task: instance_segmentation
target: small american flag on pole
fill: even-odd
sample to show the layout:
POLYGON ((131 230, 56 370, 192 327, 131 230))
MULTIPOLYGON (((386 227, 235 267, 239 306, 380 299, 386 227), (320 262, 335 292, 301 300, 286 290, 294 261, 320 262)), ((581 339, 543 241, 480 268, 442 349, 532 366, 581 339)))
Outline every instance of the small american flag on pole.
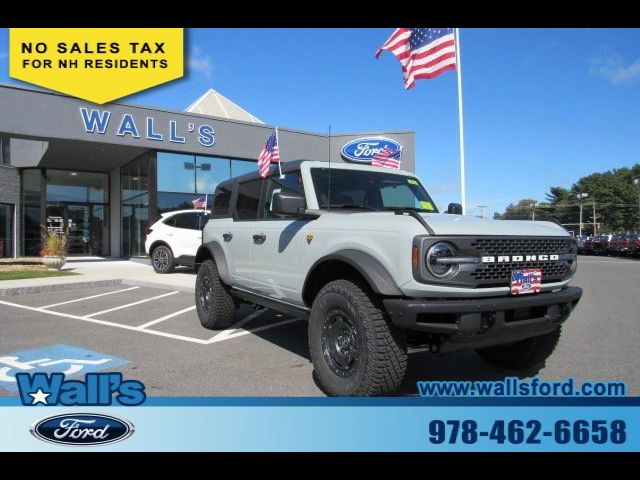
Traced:
POLYGON ((267 177, 269 173, 269 168, 271 163, 279 163, 280 161, 278 141, 277 131, 276 129, 269 137, 265 145, 261 151, 258 158, 258 168, 260 176, 263 178, 267 177))
POLYGON ((377 59, 383 50, 388 50, 399 60, 402 65, 405 89, 414 88, 416 79, 433 79, 446 71, 456 69, 456 55, 455 36, 453 28, 397 28, 389 38, 376 53, 377 59))
POLYGON ((192 201, 193 207, 195 209, 206 209, 207 207, 207 196, 205 193, 205 196, 197 198, 192 201))
POLYGON ((375 167, 382 167, 396 169, 400 169, 401 161, 401 149, 394 151, 387 146, 386 146, 373 156, 371 165, 375 167))

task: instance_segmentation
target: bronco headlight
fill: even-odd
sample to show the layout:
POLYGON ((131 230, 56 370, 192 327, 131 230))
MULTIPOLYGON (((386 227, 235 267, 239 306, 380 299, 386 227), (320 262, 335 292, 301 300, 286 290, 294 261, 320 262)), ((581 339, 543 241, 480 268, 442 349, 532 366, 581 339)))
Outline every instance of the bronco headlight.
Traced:
POLYGON ((438 260, 448 257, 454 257, 457 253, 455 246, 448 242, 437 242, 428 249, 425 259, 426 267, 432 275, 438 278, 445 278, 451 276, 457 272, 458 265, 454 263, 441 262, 438 260))

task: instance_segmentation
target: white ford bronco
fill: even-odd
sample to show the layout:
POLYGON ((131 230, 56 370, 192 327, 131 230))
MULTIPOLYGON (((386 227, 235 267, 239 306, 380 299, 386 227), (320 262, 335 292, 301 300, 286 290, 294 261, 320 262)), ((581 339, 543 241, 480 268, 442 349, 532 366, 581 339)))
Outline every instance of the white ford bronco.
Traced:
POLYGON ((221 329, 233 326, 237 307, 243 302, 307 319, 310 354, 318 383, 331 396, 393 394, 404 381, 409 347, 425 349, 433 353, 472 349, 488 362, 506 368, 525 368, 541 363, 552 353, 560 337, 561 326, 581 298, 582 289, 568 286, 577 268, 577 244, 564 228, 552 222, 495 221, 460 215, 460 205, 451 203, 447 213, 440 213, 420 181, 409 172, 351 164, 300 161, 282 163, 283 176, 275 173, 264 179, 254 173, 223 182, 216 189, 213 208, 196 259, 197 276, 195 298, 199 319, 205 328, 221 329))

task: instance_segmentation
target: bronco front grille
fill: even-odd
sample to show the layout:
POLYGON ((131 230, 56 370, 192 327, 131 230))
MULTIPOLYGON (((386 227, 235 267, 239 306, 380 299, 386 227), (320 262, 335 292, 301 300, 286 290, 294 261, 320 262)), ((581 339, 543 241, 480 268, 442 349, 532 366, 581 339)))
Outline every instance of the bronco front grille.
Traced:
POLYGON ((479 238, 474 240, 470 245, 479 255, 502 255, 535 254, 562 254, 575 253, 573 249, 575 244, 574 240, 567 238, 479 238))
POLYGON ((568 266, 563 262, 509 262, 511 263, 490 264, 479 267, 469 275, 479 283, 488 282, 509 282, 511 278, 512 270, 516 269, 537 268, 541 268, 543 283, 552 281, 556 281, 567 275, 568 271, 568 266))
POLYGON ((577 245, 572 237, 526 237, 506 236, 502 237, 450 236, 424 236, 419 240, 422 244, 422 251, 427 252, 430 246, 439 241, 448 241, 455 245, 460 257, 477 258, 479 263, 460 263, 457 274, 445 279, 433 278, 426 267, 422 265, 416 279, 429 282, 475 288, 503 287, 510 285, 513 270, 532 268, 540 268, 542 272, 542 283, 552 283, 562 281, 572 274, 572 264, 576 261, 577 245), (558 255, 562 258, 558 260, 527 260, 527 256, 558 255), (525 261, 511 261, 503 262, 498 258, 502 256, 514 257, 520 255, 525 261), (494 257, 494 262, 482 262, 482 257, 494 257))
MULTIPOLYGON (((477 238, 469 245, 477 256, 515 255, 535 254, 568 254, 575 253, 575 241, 570 238, 517 238, 477 238)), ((542 279, 543 283, 559 281, 569 274, 570 263, 566 262, 557 262, 537 261, 535 262, 514 262, 487 264, 478 265, 470 275, 477 283, 478 287, 488 286, 509 285, 511 278, 511 274, 514 269, 537 268, 542 269, 542 279)))

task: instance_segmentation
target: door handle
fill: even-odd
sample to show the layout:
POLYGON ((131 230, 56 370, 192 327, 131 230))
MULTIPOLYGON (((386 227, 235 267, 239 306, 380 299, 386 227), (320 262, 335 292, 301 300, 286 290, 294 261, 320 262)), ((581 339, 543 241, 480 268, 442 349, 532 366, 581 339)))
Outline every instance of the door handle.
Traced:
POLYGON ((228 242, 232 240, 233 236, 233 234, 228 232, 229 233, 223 233, 223 238, 225 242, 228 242))
POLYGON ((266 234, 262 233, 258 234, 254 234, 253 237, 255 243, 261 243, 265 241, 266 239, 266 234))

